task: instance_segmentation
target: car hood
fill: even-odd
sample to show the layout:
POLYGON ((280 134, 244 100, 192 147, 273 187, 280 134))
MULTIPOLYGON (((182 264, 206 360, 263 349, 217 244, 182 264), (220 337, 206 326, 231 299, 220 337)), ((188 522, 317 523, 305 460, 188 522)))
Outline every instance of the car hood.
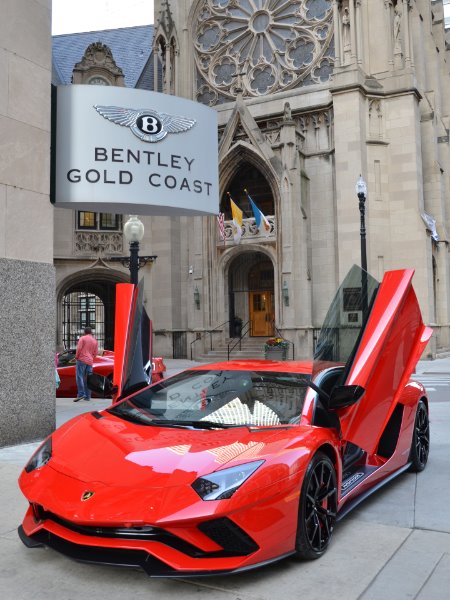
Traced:
MULTIPOLYGON (((70 427, 59 430, 53 435, 53 455, 49 465, 56 471, 83 482, 96 482, 109 486, 146 487, 159 488, 184 485, 189 485, 199 477, 223 468, 229 463, 259 460, 277 452, 278 445, 280 452, 286 450, 286 437, 293 438, 293 427, 258 429, 240 428, 205 430, 137 425, 104 412, 83 415, 70 427)), ((303 428, 296 426, 296 438, 303 428)))

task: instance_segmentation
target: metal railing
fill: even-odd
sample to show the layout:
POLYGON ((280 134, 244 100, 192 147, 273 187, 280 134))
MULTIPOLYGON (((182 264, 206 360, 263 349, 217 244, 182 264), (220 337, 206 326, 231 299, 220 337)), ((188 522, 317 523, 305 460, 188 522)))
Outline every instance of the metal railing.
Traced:
POLYGON ((228 345, 227 350, 227 359, 229 362, 231 352, 235 349, 238 344, 239 346, 239 350, 241 350, 242 346, 242 339, 249 333, 250 327, 250 320, 243 325, 241 330, 241 334, 239 338, 234 344, 231 341, 228 345))
POLYGON ((278 337, 282 338, 286 343, 292 346, 292 360, 294 360, 295 354, 295 347, 294 343, 289 340, 285 339, 280 331, 275 324, 274 322, 273 325, 274 329, 278 335, 278 337))
POLYGON ((203 336, 207 334, 211 335, 210 336, 210 349, 212 352, 213 348, 213 343, 212 334, 219 331, 220 330, 226 325, 230 323, 230 321, 228 320, 214 328, 215 329, 208 330, 202 333, 201 332, 197 332, 196 339, 193 340, 190 344, 190 357, 192 361, 193 359, 193 345, 197 342, 203 340, 203 336))

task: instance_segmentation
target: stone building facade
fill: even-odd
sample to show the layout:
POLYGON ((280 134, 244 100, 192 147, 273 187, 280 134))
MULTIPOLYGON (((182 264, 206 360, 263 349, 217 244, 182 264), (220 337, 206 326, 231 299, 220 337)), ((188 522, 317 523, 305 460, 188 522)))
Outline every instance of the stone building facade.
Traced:
POLYGON ((51 0, 28 1, 24 0, 6 0, 2 5, 0 24, 0 328, 1 335, 0 354, 0 446, 12 445, 20 442, 41 439, 51 432, 55 424, 55 376, 54 372, 55 278, 53 263, 53 210, 49 200, 50 170, 50 92, 51 70, 51 0))
MULTIPOLYGON (((163 322, 168 329, 211 329, 238 316, 253 329, 253 334, 264 336, 279 331, 295 344, 296 357, 310 353, 314 328, 319 326, 334 289, 352 264, 360 262, 360 219, 355 184, 361 173, 368 184, 366 211, 368 270, 378 279, 385 270, 408 267, 416 269, 414 281, 425 321, 436 329, 428 355, 449 349, 449 276, 448 237, 450 200, 449 177, 449 77, 442 2, 425 0, 239 0, 155 1, 154 56, 163 73, 161 91, 192 98, 216 108, 218 113, 221 207, 226 219, 226 241, 220 239, 214 218, 204 218, 168 223, 165 235, 175 256, 179 253, 177 284, 188 303, 178 302, 172 292, 163 322), (244 234, 238 246, 232 241, 229 196, 244 210, 244 234), (244 188, 270 220, 271 228, 268 237, 256 231, 244 188), (200 309, 196 311, 189 301, 197 288, 201 297, 200 309)), ((154 315, 159 301, 156 293, 154 315)))
MULTIPOLYGON (((442 1, 407 0, 156 0, 151 47, 140 75, 127 82, 127 69, 107 39, 98 40, 113 52, 106 61, 85 42, 83 57, 71 67, 74 82, 134 85, 196 100, 217 109, 219 124, 218 139, 221 212, 225 215, 223 240, 215 217, 144 217, 145 236, 140 252, 159 256, 153 266, 143 269, 147 307, 154 323, 156 355, 194 358, 236 334, 235 324, 237 317, 249 335, 262 341, 278 333, 293 343, 295 358, 310 356, 314 338, 336 286, 353 263, 360 263, 360 216, 355 186, 360 173, 367 183, 366 215, 368 270, 379 279, 385 270, 408 267, 416 269, 414 283, 426 323, 436 330, 426 354, 432 355, 449 350, 449 278, 448 235, 450 207, 449 156, 449 76, 442 1), (244 211, 243 234, 239 245, 233 239, 230 198, 244 211), (249 195, 268 219, 269 231, 263 234, 255 225, 249 195), (103 60, 103 72, 94 59, 103 60)), ((67 318, 63 301, 73 293, 97 297, 111 315, 114 283, 127 279, 127 270, 109 259, 127 252, 121 234, 122 216, 113 231, 81 229, 78 214, 60 209, 55 211, 55 263, 57 275, 58 341, 63 342, 67 318)), ((111 325, 105 325, 105 345, 112 341, 111 325)))

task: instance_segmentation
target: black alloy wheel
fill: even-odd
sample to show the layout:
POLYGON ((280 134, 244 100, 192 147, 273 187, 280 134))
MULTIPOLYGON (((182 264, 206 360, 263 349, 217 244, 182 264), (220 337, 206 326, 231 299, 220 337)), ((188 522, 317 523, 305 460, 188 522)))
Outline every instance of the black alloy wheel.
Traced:
POLYGON ((328 547, 332 537, 337 511, 337 489, 335 468, 330 458, 321 452, 317 452, 308 466, 304 479, 300 496, 298 525, 296 543, 297 556, 302 559, 310 560, 318 558, 324 554, 328 547))
POLYGON ((419 472, 424 470, 428 460, 430 445, 430 432, 428 410, 424 401, 420 400, 417 407, 412 442, 409 459, 411 463, 409 471, 414 472, 419 472))

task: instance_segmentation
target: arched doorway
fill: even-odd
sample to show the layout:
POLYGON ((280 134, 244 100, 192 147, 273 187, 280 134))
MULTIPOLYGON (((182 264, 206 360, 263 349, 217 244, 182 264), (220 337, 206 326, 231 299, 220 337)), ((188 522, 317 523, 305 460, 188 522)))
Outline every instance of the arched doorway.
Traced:
POLYGON ((245 328, 251 337, 266 337, 274 335, 274 316, 275 312, 274 299, 274 268, 271 260, 264 252, 252 251, 246 251, 235 258, 230 265, 228 286, 229 292, 229 302, 230 336, 236 336, 236 324, 241 320, 245 328))
POLYGON ((116 281, 97 281, 83 281, 74 283, 67 288, 61 296, 60 313, 61 328, 59 338, 65 348, 74 348, 85 327, 91 327, 98 342, 100 348, 113 350, 114 346, 115 287, 116 281))

